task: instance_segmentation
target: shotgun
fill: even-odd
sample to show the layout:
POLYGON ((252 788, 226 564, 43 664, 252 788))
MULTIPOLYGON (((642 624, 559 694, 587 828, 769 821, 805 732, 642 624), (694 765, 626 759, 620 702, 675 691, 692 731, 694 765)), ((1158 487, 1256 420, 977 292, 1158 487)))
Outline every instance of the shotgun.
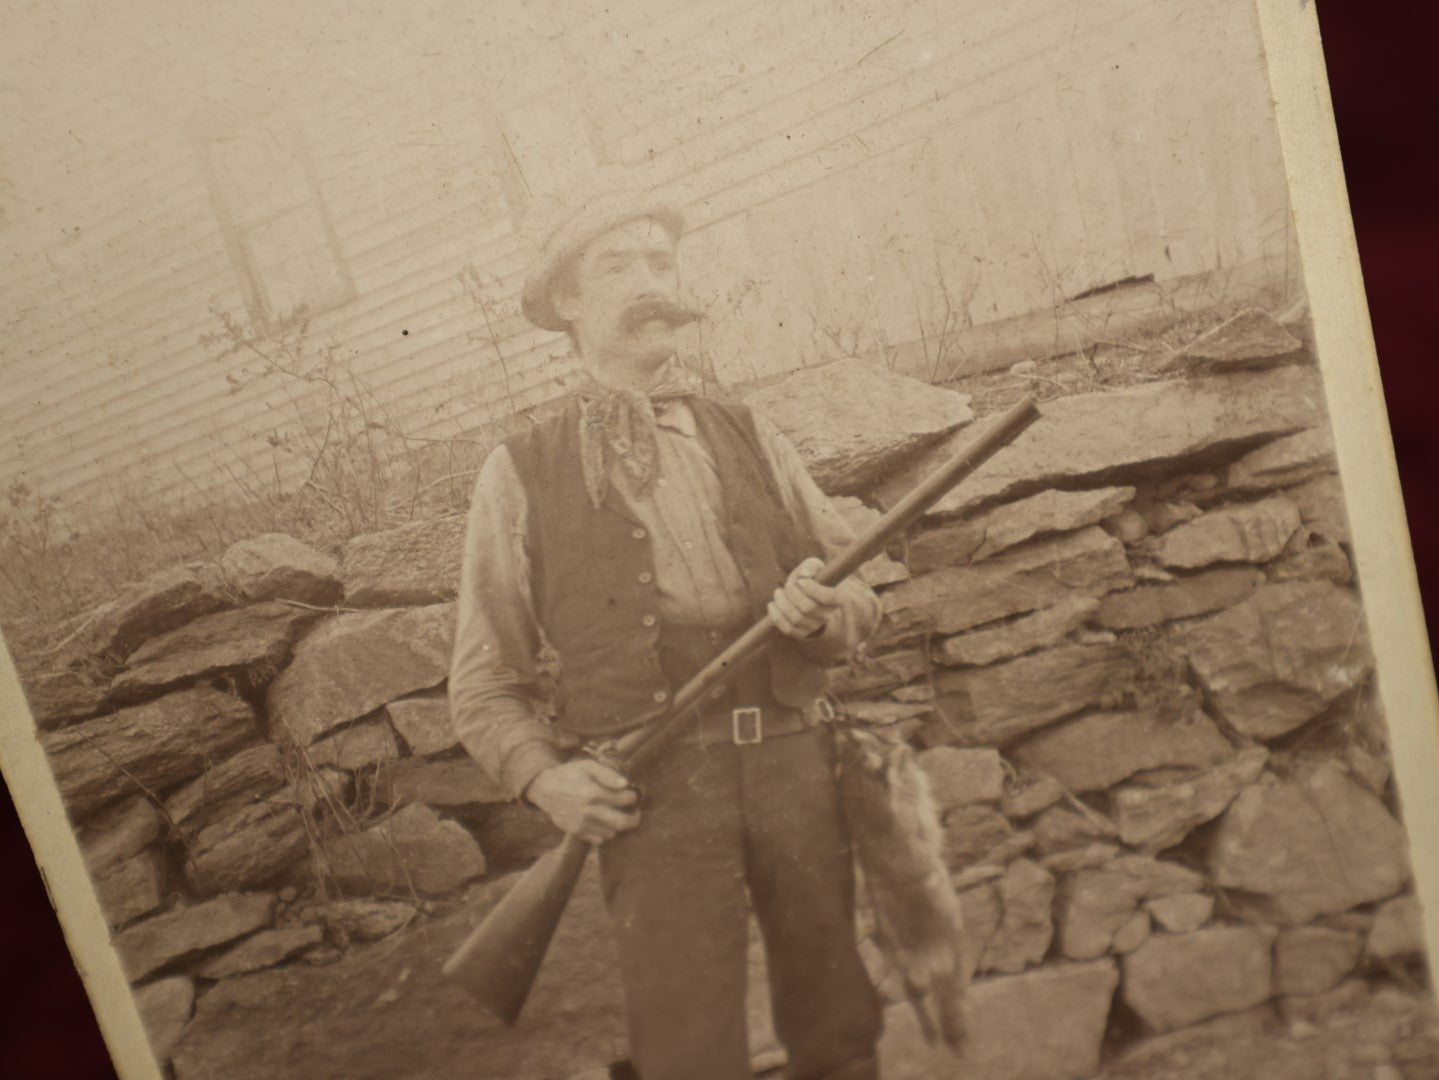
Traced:
MULTIPOLYGON (((577 882, 592 845, 570 834, 554 849, 537 860, 443 965, 444 974, 459 979, 485 1010, 509 1026, 517 1021, 561 917, 577 882)), ((1010 409, 976 439, 929 476, 820 571, 815 579, 827 587, 837 585, 887 546, 957 484, 1028 427, 1039 415, 1032 394, 1010 409)), ((662 716, 622 736, 588 747, 585 752, 621 772, 631 771, 661 749, 676 734, 690 709, 712 690, 727 683, 741 667, 771 645, 780 633, 766 615, 682 686, 662 716)))

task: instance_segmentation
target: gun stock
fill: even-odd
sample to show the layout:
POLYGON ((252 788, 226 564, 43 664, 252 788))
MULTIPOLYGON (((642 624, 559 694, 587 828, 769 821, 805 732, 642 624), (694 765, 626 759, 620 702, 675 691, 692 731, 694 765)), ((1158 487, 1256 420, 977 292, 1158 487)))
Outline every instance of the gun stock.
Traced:
MULTIPOLYGON (((527 999, 556 928, 583 869, 591 845, 568 835, 558 847, 538 860, 444 964, 443 973, 460 980, 487 1012, 509 1025, 515 1023, 527 999)), ((1039 416, 1034 397, 1028 396, 1004 414, 982 434, 922 482, 820 571, 816 578, 825 585, 836 585, 881 551, 975 469, 1024 430, 1039 416)), ((678 732, 678 722, 708 692, 727 683, 743 665, 764 650, 779 633, 766 615, 676 692, 667 713, 604 747, 597 756, 624 772, 651 756, 678 732)))
POLYGON ((508 1025, 515 1024, 532 987, 555 931, 589 855, 590 844, 569 834, 558 846, 537 860, 442 967, 443 974, 454 977, 496 1017, 508 1025))

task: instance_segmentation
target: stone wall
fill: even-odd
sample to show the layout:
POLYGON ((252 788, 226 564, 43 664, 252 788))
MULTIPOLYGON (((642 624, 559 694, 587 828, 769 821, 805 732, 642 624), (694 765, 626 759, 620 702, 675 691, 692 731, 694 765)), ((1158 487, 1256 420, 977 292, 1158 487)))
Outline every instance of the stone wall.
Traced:
MULTIPOLYGON (((1314 1025, 1395 972, 1421 978, 1419 929, 1326 417, 1321 380, 1299 337, 1251 312, 1086 389, 1033 365, 952 389, 932 388, 853 361, 804 372, 756 392, 750 401, 789 434, 842 512, 861 528, 978 429, 973 413, 993 414, 1031 387, 1050 387, 1038 424, 943 502, 906 541, 864 568, 887 613, 877 640, 833 676, 854 717, 912 743, 942 808, 948 858, 981 968, 971 999, 967 1076, 1084 1077, 1137 1042, 1255 1008, 1314 1025)), ((216 565, 180 566, 128 588, 85 623, 85 662, 25 677, 37 722, 159 1057, 181 1078, 335 1074, 327 1040, 414 1040, 413 1053, 435 1055, 435 1025, 447 1014, 475 1052, 413 1076, 597 1076, 624 1051, 617 993, 604 971, 603 920, 591 888, 537 1005, 570 1026, 486 1032, 432 969, 511 874, 556 840, 553 829, 482 776, 455 743, 444 699, 463 520, 451 517, 352 539, 334 557, 279 534, 236 543, 216 565), (359 1022, 345 993, 374 995, 381 947, 413 959, 374 1002, 390 1019, 359 1022), (263 1020, 266 1039, 238 1035, 263 1020)), ((949 1075, 927 1055, 876 948, 864 947, 890 1003, 886 1077, 949 1075)), ((382 1047, 343 1074, 388 1076, 382 1047)), ((764 1022, 756 1022, 756 1053, 775 1059, 764 1022)))

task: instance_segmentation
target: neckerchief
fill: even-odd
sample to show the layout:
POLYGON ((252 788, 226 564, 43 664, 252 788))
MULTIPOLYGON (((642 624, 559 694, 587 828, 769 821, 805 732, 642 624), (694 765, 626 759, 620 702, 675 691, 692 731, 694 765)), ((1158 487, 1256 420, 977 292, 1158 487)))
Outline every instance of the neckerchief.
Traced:
POLYGON ((646 498, 652 490, 657 468, 657 429, 655 405, 700 393, 701 383, 699 377, 672 359, 660 369, 653 384, 643 391, 613 387, 586 373, 578 392, 580 403, 580 450, 584 482, 593 505, 598 509, 608 492, 612 466, 618 463, 617 475, 623 479, 630 497, 646 498))

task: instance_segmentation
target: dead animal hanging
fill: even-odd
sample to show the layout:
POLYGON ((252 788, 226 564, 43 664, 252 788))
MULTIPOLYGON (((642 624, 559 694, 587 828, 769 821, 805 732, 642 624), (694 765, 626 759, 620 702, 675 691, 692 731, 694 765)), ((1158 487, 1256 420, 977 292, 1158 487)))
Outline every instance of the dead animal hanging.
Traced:
POLYGON ((977 963, 964 934, 961 910, 941 854, 942 829, 926 776, 907 745, 843 723, 837 727, 839 787, 852 845, 873 908, 876 942, 900 978, 925 1038, 931 1043, 941 1040, 956 1053, 963 1039, 963 997, 977 963))

